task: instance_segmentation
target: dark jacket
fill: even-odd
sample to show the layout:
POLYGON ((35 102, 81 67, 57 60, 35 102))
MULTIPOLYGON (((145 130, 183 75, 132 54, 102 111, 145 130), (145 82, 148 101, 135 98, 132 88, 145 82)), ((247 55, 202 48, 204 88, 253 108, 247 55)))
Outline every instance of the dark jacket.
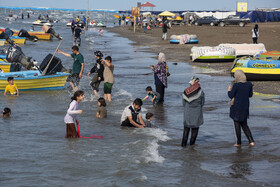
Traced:
POLYGON ((163 33, 167 33, 168 25, 167 27, 168 21, 166 19, 163 23, 162 28, 163 33))
POLYGON ((90 73, 97 73, 99 78, 100 77, 101 77, 101 81, 105 80, 104 79, 103 74, 104 70, 104 66, 101 62, 101 59, 97 59, 96 62, 96 63, 92 69, 91 68, 90 73))
POLYGON ((240 82, 234 84, 231 91, 228 91, 228 95, 230 99, 234 98, 234 102, 232 106, 230 108, 230 117, 235 121, 241 122, 246 121, 249 116, 249 98, 253 96, 253 87, 251 82, 246 82, 244 83, 240 82))

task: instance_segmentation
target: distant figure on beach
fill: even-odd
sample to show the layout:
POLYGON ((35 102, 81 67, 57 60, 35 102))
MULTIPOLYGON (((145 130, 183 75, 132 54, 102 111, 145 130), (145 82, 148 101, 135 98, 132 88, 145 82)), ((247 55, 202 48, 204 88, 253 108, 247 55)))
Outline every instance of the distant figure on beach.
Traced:
POLYGON ((106 118, 107 116, 106 102, 104 98, 102 97, 101 96, 98 100, 98 106, 96 116, 98 118, 106 118))
POLYGON ((148 128, 152 128, 153 126, 151 122, 153 119, 153 113, 148 112, 147 114, 146 112, 146 119, 147 121, 145 123, 146 126, 144 127, 148 128))
POLYGON ((186 88, 182 95, 182 99, 184 110, 184 129, 182 141, 181 146, 184 147, 187 145, 188 138, 190 130, 191 130, 191 132, 190 145, 194 145, 198 134, 199 128, 203 123, 203 111, 202 109, 205 101, 204 92, 203 92, 199 83, 199 78, 195 77, 192 77, 190 81, 190 87, 186 88))
POLYGON ((30 14, 28 12, 27 17, 29 20, 30 18, 30 14))
POLYGON ((78 24, 80 20, 79 21, 79 16, 77 16, 76 19, 76 23, 78 24))
POLYGON ((19 91, 16 84, 14 82, 14 78, 12 77, 8 77, 7 82, 8 80, 8 84, 5 89, 4 94, 5 96, 7 92, 10 92, 11 95, 19 96, 19 91))
POLYGON ((126 16, 124 14, 122 17, 122 25, 126 24, 125 23, 126 16))
POLYGON ((90 85, 92 88, 95 96, 98 96, 99 86, 102 80, 103 82, 104 78, 104 74, 103 76, 104 70, 104 65, 102 63, 102 59, 103 55, 102 52, 98 51, 96 51, 95 50, 94 55, 96 59, 96 63, 93 68, 92 68, 88 74, 89 77, 91 75, 89 74, 95 73, 90 83, 90 85))
POLYGON ((81 42, 81 37, 82 31, 79 25, 80 24, 78 24, 75 29, 73 35, 74 39, 73 46, 79 46, 80 48, 81 42))
POLYGON ((234 123, 236 136, 237 140, 236 144, 233 145, 236 146, 241 146, 241 127, 249 141, 249 146, 254 146, 254 140, 252 136, 251 132, 247 124, 247 119, 249 116, 249 98, 253 96, 253 87, 252 83, 246 80, 246 76, 242 70, 236 70, 234 74, 235 79, 235 83, 231 86, 228 87, 228 96, 231 100, 230 105, 230 117, 233 119, 234 123))
POLYGON ((110 102, 111 102, 111 97, 112 89, 114 82, 114 74, 113 76, 114 69, 114 65, 112 64, 112 60, 111 56, 107 56, 103 62, 105 68, 104 69, 104 98, 110 102))
POLYGON ((254 44, 258 44, 258 40, 257 42, 259 35, 259 31, 258 24, 255 24, 255 26, 252 30, 252 36, 253 42, 254 44))
POLYGON ((121 15, 119 15, 119 27, 121 25, 121 21, 122 19, 121 15))
POLYGON ((23 19, 24 19, 24 15, 23 12, 21 16, 22 18, 23 19))
POLYGON ((73 66, 72 72, 70 76, 68 77, 67 82, 69 82, 69 83, 74 91, 76 91, 78 90, 78 86, 83 73, 84 67, 84 60, 83 55, 79 52, 79 48, 77 46, 73 46, 72 49, 72 54, 65 53, 60 50, 58 50, 58 53, 63 54, 63 55, 68 57, 72 57, 74 61, 73 66))
POLYGON ((151 97, 151 101, 154 105, 155 104, 159 101, 160 97, 160 94, 156 92, 153 91, 151 86, 148 86, 146 89, 147 94, 143 100, 142 101, 146 100, 150 97, 151 97))
POLYGON ((160 97, 158 103, 160 103, 164 102, 164 96, 165 88, 167 88, 167 70, 165 54, 161 52, 158 55, 158 64, 154 66, 153 64, 151 67, 150 67, 154 73, 155 87, 156 85, 156 92, 159 93, 160 97))
POLYGON ((143 26, 143 30, 145 34, 146 33, 148 24, 148 21, 146 17, 144 17, 142 22, 143 26))
POLYGON ((83 25, 86 26, 86 18, 87 17, 83 16, 83 20, 81 21, 83 21, 83 25))
POLYGON ((84 100, 84 92, 80 90, 79 90, 75 92, 73 97, 71 97, 71 101, 72 100, 69 106, 66 114, 64 118, 64 122, 66 123, 66 134, 65 138, 78 138, 78 134, 76 130, 75 123, 79 124, 78 116, 76 115, 81 114, 82 114, 83 110, 79 110, 79 103, 84 100))
POLYGON ((100 28, 98 30, 100 36, 103 36, 103 30, 104 29, 100 28))
POLYGON ((7 107, 6 106, 3 110, 2 117, 10 117, 11 113, 11 109, 7 107))
POLYGON ((74 35, 75 25, 75 20, 73 18, 71 24, 72 35, 74 35))
POLYGON ((168 25, 168 21, 166 17, 164 17, 162 21, 162 29, 163 33, 162 40, 166 40, 167 38, 167 33, 168 25))
POLYGON ((141 112, 142 101, 140 98, 136 98, 133 103, 133 104, 126 107, 123 112, 121 118, 121 126, 128 127, 144 128, 145 126, 145 124, 143 120, 140 112, 141 112))

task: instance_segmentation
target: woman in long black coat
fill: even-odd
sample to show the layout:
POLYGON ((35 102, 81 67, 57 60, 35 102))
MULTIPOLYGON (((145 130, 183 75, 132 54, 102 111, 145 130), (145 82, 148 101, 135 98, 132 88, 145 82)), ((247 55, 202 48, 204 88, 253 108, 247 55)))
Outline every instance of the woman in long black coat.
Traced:
POLYGON ((250 146, 254 146, 254 140, 252 136, 251 132, 247 124, 247 120, 249 116, 249 98, 253 96, 253 87, 251 82, 247 82, 246 77, 246 76, 242 70, 236 70, 234 74, 235 79, 235 83, 233 85, 228 87, 228 96, 231 100, 230 115, 234 122, 235 129, 237 141, 234 145, 235 146, 240 146, 241 144, 241 127, 249 141, 250 146))

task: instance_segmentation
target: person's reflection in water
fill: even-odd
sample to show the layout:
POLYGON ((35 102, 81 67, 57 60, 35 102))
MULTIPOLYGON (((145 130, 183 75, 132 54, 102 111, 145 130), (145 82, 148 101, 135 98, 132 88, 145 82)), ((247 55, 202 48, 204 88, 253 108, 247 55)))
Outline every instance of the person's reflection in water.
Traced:
POLYGON ((232 155, 235 157, 232 160, 232 165, 230 166, 231 172, 229 172, 229 175, 234 178, 246 178, 247 175, 251 175, 252 174, 251 169, 251 167, 248 162, 249 160, 250 159, 245 159, 251 154, 248 154, 248 150, 245 151, 247 152, 242 152, 242 147, 238 148, 235 155, 232 155))

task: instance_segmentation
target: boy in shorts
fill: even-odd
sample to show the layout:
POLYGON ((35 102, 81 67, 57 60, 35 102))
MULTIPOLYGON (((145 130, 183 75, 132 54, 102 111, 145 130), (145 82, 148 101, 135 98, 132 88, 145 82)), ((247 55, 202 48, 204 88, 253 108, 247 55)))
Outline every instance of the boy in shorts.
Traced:
POLYGON ((82 77, 82 75, 84 68, 84 60, 83 55, 79 52, 79 48, 77 46, 73 46, 72 49, 73 54, 70 54, 63 52, 60 50, 58 50, 58 53, 63 54, 63 55, 68 57, 72 57, 74 61, 73 66, 73 70, 70 76, 68 77, 67 82, 69 82, 69 83, 74 91, 77 91, 78 89, 79 82, 82 77))

